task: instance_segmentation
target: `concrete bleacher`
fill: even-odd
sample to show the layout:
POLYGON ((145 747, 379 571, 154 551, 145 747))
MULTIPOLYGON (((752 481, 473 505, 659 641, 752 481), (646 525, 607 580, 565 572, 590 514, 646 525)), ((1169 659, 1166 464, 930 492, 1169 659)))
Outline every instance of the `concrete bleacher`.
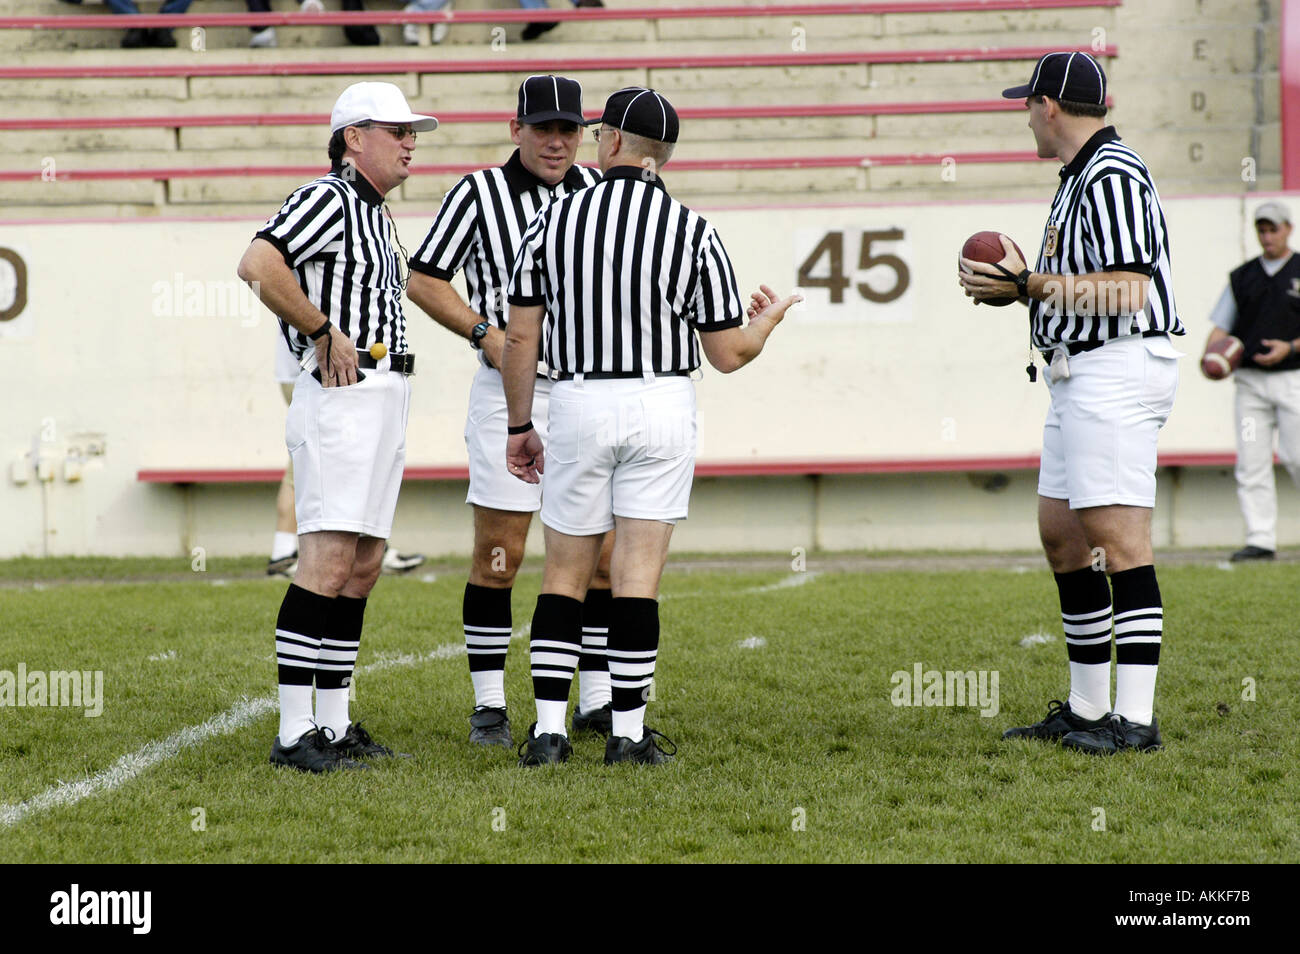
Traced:
MULTIPOLYGON (((1120 133, 1146 156, 1164 193, 1230 193, 1281 186, 1277 22, 1277 6, 1218 0, 1131 0, 1119 6, 1102 3, 1014 10, 911 11, 852 15, 635 19, 566 22, 533 44, 519 41, 520 24, 457 23, 441 46, 405 47, 397 25, 381 25, 382 47, 348 47, 338 26, 279 26, 279 49, 249 50, 247 27, 205 27, 200 35, 177 32, 178 50, 120 50, 118 29, 0 29, 4 68, 44 67, 84 71, 84 76, 0 78, 0 119, 326 113, 349 74, 118 77, 94 73, 133 64, 217 70, 251 64, 382 63, 392 71, 366 76, 398 83, 419 111, 510 111, 521 78, 568 59, 613 60, 618 68, 574 71, 588 93, 588 113, 596 113, 607 92, 629 84, 653 85, 680 107, 908 103, 921 106, 896 114, 689 119, 684 125, 678 168, 667 172, 674 193, 701 206, 902 201, 1041 196, 1055 185, 1056 163, 1031 161, 959 162, 954 174, 939 164, 742 169, 683 168, 715 160, 967 154, 1031 150, 1033 143, 1021 111, 930 113, 923 103, 994 99, 1002 88, 1025 81, 1033 58, 811 65, 643 66, 652 57, 849 53, 1108 46, 1119 51, 1106 61, 1120 133), (499 59, 513 69, 434 73, 409 64, 499 59)), ((325 134, 304 125, 178 126, 174 127, 6 129, 0 173, 32 173, 26 181, 0 181, 0 214, 7 218, 118 215, 262 215, 300 181, 302 175, 80 179, 78 171, 323 165, 325 134), (52 160, 56 182, 38 177, 52 160)), ((508 152, 503 121, 448 122, 419 143, 417 166, 498 163, 508 152)), ((397 198, 408 211, 432 211, 458 174, 413 175, 397 198)), ((0 16, 108 14, 98 2, 76 7, 50 0, 0 0, 0 16)), ((191 13, 244 13, 243 0, 199 0, 191 13)), ((519 12, 513 3, 458 0, 455 11, 519 12)), ((608 0, 609 7, 668 7, 654 0, 608 0)), ((374 12, 400 11, 401 3, 369 0, 374 12)), ((594 164, 594 143, 586 142, 578 160, 594 164)), ((276 12, 297 9, 283 0, 276 12)))

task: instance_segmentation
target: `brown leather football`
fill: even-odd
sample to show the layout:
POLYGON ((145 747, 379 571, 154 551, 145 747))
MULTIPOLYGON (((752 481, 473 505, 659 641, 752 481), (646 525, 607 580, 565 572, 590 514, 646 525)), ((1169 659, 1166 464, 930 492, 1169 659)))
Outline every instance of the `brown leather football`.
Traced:
MULTIPOLYGON (((1007 254, 1001 243, 1001 234, 995 231, 985 230, 976 233, 969 237, 963 245, 961 253, 962 257, 989 264, 998 264, 1007 254)), ((1015 296, 1003 298, 983 299, 982 304, 1000 307, 1012 304, 1018 300, 1015 296)), ((1027 260, 1018 245, 1012 240, 1012 244, 1022 261, 1027 260)))
POLYGON ((1227 336, 1208 346, 1201 362, 1202 371, 1206 377, 1216 380, 1226 378, 1239 367, 1244 353, 1244 346, 1241 340, 1233 336, 1227 336))

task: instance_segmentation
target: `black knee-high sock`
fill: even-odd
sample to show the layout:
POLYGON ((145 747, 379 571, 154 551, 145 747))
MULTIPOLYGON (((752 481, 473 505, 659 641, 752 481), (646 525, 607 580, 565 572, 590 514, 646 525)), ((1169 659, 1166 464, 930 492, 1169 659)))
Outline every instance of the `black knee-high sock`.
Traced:
POLYGON ((657 600, 648 598, 612 598, 608 650, 612 694, 613 734, 639 739, 650 686, 653 680, 660 632, 657 600))
POLYGON ((366 599, 339 596, 335 601, 331 633, 322 642, 316 677, 317 694, 316 719, 318 725, 329 728, 336 738, 342 738, 350 723, 348 697, 361 637, 366 599))
POLYGON ((1071 676, 1070 707, 1076 714, 1088 719, 1098 718, 1110 711, 1111 595, 1105 573, 1090 566, 1072 572, 1055 574, 1059 596, 1071 676))
POLYGON ((1116 693, 1114 712, 1135 723, 1150 724, 1152 720, 1154 693, 1163 633, 1163 605, 1154 566, 1146 565, 1112 574, 1111 581, 1114 594, 1114 622, 1116 653, 1116 693))
POLYGON ((470 672, 474 687, 476 707, 504 708, 506 704, 504 689, 504 672, 512 629, 511 588, 490 588, 467 583, 463 601, 463 625, 470 672))
POLYGON ((538 710, 538 735, 548 732, 565 734, 564 722, 569 692, 581 649, 582 604, 578 600, 556 594, 539 594, 531 625, 530 648, 531 673, 538 710))
POLYGON ((601 708, 610 702, 610 682, 607 655, 607 646, 612 595, 610 589, 589 589, 583 602, 582 631, 582 651, 579 661, 579 686, 580 694, 579 709, 585 713, 601 708))
POLYGON ((277 618, 275 643, 278 673, 280 712, 279 738, 282 744, 291 745, 313 727, 312 686, 320 654, 322 639, 328 635, 335 600, 290 584, 286 592, 277 618))

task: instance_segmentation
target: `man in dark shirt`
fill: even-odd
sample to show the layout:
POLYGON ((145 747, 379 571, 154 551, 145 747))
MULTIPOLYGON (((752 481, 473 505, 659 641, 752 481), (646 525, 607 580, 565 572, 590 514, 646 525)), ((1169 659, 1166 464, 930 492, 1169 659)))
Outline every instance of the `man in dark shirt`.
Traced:
POLYGON ((1294 256, 1288 245, 1292 227, 1290 210, 1283 203, 1270 200, 1255 210, 1255 228, 1263 253, 1230 272, 1229 282, 1211 314, 1212 328, 1205 347, 1232 335, 1244 342, 1242 364, 1233 376, 1236 382, 1235 415, 1238 496, 1246 527, 1246 546, 1230 556, 1233 562, 1274 559, 1276 546, 1277 504, 1273 468, 1274 432, 1277 436, 1277 455, 1300 487, 1300 328, 1300 258, 1294 256))

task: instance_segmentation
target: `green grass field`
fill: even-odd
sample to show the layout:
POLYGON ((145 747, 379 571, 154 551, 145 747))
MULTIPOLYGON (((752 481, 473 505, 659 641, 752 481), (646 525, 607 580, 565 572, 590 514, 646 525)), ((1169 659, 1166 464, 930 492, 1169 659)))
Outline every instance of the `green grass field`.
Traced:
MULTIPOLYGON (((1046 569, 1019 570, 989 558, 984 569, 845 570, 830 561, 801 576, 767 563, 709 570, 675 558, 663 584, 661 655, 649 721, 680 746, 677 763, 663 768, 603 767, 601 739, 578 737, 568 765, 524 771, 506 750, 476 750, 465 743, 472 699, 459 626, 464 569, 456 562, 435 565, 436 578, 383 578, 368 610, 353 710, 379 739, 415 757, 366 772, 317 777, 274 769, 265 762, 276 726, 272 627, 285 584, 257 577, 260 560, 213 562, 203 574, 171 561, 11 561, 0 565, 0 670, 103 670, 103 713, 94 719, 73 708, 0 708, 0 857, 13 862, 550 862, 577 861, 1294 862, 1300 855, 1297 723, 1296 567, 1285 564, 1221 570, 1210 561, 1161 569, 1167 627, 1156 702, 1166 750, 1099 759, 1041 744, 1001 742, 1002 728, 1035 720, 1069 688, 1054 589, 1046 569), (988 719, 975 707, 896 707, 891 703, 892 673, 924 669, 998 671, 1000 712, 988 719), (1052 635, 1050 643, 1021 645, 1034 632, 1052 635), (1242 700, 1246 679, 1253 680, 1255 700, 1242 700)), ((517 739, 533 720, 525 638, 511 645, 506 685, 517 739)), ((527 621, 540 579, 530 567, 514 591, 516 627, 527 621)))

